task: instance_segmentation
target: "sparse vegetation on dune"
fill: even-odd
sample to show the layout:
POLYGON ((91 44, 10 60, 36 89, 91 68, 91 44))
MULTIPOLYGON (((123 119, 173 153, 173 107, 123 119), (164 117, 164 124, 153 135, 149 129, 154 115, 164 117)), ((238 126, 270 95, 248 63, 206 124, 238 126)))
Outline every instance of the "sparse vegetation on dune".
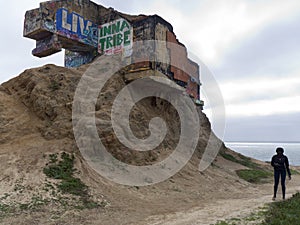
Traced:
MULTIPOLYGON (((79 178, 74 177, 74 173, 76 170, 74 166, 75 157, 74 154, 69 154, 63 151, 60 155, 54 154, 49 155, 49 165, 43 169, 44 174, 48 177, 54 179, 61 180, 57 185, 56 183, 57 190, 64 194, 70 194, 79 197, 79 201, 77 202, 76 207, 81 209, 86 208, 93 208, 97 207, 101 205, 91 199, 91 197, 89 194, 88 186, 83 183, 79 178)), ((49 183, 48 186, 52 186, 49 183)))
POLYGON ((251 158, 245 156, 241 154, 237 154, 237 156, 235 156, 225 151, 221 151, 220 154, 222 157, 228 160, 242 165, 249 168, 250 169, 245 169, 237 170, 236 172, 239 177, 251 183, 260 183, 268 181, 268 178, 272 178, 272 174, 271 170, 269 170, 252 161, 251 158))
POLYGON ((266 171, 262 169, 243 169, 245 170, 240 170, 236 171, 239 177, 251 183, 260 183, 265 182, 267 178, 271 178, 273 174, 270 171, 266 171))

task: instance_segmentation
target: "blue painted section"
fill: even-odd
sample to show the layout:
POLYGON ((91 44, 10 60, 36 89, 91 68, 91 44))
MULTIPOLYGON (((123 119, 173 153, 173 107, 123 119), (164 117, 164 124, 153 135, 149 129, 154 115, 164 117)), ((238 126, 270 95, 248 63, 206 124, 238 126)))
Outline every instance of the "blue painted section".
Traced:
POLYGON ((56 29, 58 34, 62 36, 64 36, 70 39, 79 41, 80 42, 90 45, 96 48, 97 48, 98 42, 98 25, 93 23, 92 21, 86 20, 80 15, 76 13, 73 12, 69 13, 67 9, 63 8, 61 8, 57 10, 56 15, 56 29))
POLYGON ((91 63, 96 56, 97 56, 97 52, 96 50, 94 51, 84 53, 74 52, 66 50, 65 53, 65 67, 70 68, 75 68, 85 64, 91 63))

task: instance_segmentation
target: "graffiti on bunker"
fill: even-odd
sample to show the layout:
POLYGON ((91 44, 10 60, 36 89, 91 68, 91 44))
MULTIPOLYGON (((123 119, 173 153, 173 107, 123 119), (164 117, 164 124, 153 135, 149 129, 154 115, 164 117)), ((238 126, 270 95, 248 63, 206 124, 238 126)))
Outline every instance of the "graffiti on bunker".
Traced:
POLYGON ((78 67, 85 64, 92 62, 93 59, 97 56, 97 52, 96 51, 92 52, 81 53, 79 52, 74 52, 67 50, 65 52, 65 67, 70 68, 78 67))
POLYGON ((162 73, 178 84, 186 89, 186 93, 196 100, 200 100, 200 70, 199 65, 188 58, 187 50, 185 46, 179 42, 173 30, 172 25, 158 15, 147 16, 143 15, 134 16, 121 13, 111 8, 106 8, 89 0, 73 0, 75 1, 55 0, 40 3, 40 7, 26 12, 24 24, 24 36, 31 39, 36 40, 36 47, 32 52, 33 55, 39 57, 45 57, 56 53, 65 48, 65 67, 77 67, 92 62, 95 57, 103 54, 107 55, 120 54, 124 57, 128 57, 129 61, 138 61, 141 63, 134 63, 129 66, 128 73, 143 72, 146 70, 155 70, 162 73), (146 49, 138 52, 133 52, 133 45, 134 41, 144 41, 146 40, 155 40, 160 41, 155 47, 162 56, 166 63, 161 63, 157 61, 155 56, 150 54, 146 49), (172 44, 176 44, 182 48, 172 48, 172 44), (177 64, 179 68, 172 66, 177 64))
POLYGON ((98 50, 100 54, 103 54, 110 55, 122 53, 127 57, 131 55, 132 48, 133 42, 133 29, 129 22, 124 19, 119 19, 99 26, 99 33, 98 50))
POLYGON ((93 21, 86 20, 80 15, 74 12, 69 13, 67 9, 63 8, 61 8, 57 10, 56 15, 56 28, 57 32, 61 35, 66 36, 71 39, 78 40, 84 43, 89 44, 95 47, 97 47, 98 43, 98 30, 97 25, 92 22, 93 21))

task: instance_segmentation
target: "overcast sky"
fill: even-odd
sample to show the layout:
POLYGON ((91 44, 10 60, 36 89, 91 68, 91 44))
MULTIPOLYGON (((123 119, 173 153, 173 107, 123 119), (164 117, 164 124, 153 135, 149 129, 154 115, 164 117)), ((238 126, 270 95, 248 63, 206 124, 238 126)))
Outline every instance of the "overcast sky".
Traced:
MULTIPOLYGON (((189 0, 96 0, 96 3, 127 13, 136 14, 158 14, 171 23, 179 40, 186 45, 189 50, 199 58, 211 69, 220 88, 225 102, 226 114, 226 120, 225 141, 300 141, 299 125, 300 121, 300 0, 294 0, 189 0)), ((24 15, 26 10, 37 8, 39 1, 33 0, 12 0, 5 2, 5 7, 0 8, 1 21, 0 26, 2 31, 0 46, 1 46, 0 83, 16 76, 26 69, 50 63, 63 65, 63 53, 42 59, 31 56, 31 52, 35 45, 35 41, 22 37, 24 15)), ((204 111, 209 115, 209 106, 204 111)))

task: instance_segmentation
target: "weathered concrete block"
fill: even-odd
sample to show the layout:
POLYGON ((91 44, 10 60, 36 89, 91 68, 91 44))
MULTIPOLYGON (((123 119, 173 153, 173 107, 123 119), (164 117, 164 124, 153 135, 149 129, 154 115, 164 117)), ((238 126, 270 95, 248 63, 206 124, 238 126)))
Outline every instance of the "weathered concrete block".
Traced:
POLYGON ((65 67, 77 67, 83 64, 90 63, 98 54, 117 54, 122 53, 124 57, 128 57, 129 62, 137 62, 128 67, 128 71, 134 72, 148 70, 152 70, 159 71, 167 76, 186 89, 187 93, 195 99, 199 99, 199 89, 200 85, 199 72, 199 66, 188 58, 186 47, 176 39, 172 25, 157 15, 149 16, 142 15, 134 16, 121 13, 111 8, 108 9, 89 0, 55 0, 40 3, 40 7, 26 12, 24 26, 24 36, 33 39, 37 41, 36 48, 32 51, 33 55, 40 57, 46 57, 62 50, 62 48, 66 49, 65 62, 65 67), (132 52, 132 46, 134 42, 147 40, 158 41, 148 48, 141 47, 132 52), (174 45, 180 46, 174 48, 174 45))

